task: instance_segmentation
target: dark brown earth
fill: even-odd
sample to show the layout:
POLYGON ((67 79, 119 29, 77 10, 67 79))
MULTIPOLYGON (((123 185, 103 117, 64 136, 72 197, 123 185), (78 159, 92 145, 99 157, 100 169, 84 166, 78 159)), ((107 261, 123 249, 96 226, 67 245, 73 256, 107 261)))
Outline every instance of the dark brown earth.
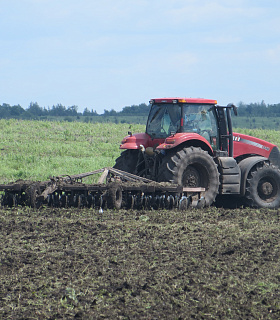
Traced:
POLYGON ((223 209, 213 208, 183 212, 175 211, 105 211, 101 214, 94 210, 56 209, 45 208, 35 211, 29 208, 0 209, 0 319, 280 319, 280 211, 275 210, 223 209))

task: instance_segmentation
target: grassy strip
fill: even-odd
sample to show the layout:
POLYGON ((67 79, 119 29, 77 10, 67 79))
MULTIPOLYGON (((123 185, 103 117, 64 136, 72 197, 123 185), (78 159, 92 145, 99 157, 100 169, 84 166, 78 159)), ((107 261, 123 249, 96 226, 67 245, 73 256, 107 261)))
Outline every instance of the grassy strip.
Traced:
MULTIPOLYGON (((1 139, 0 146, 1 151, 0 164, 1 170, 0 177, 0 181, 3 182, 20 179, 44 180, 53 175, 70 174, 74 174, 91 171, 108 166, 113 166, 120 153, 119 146, 123 137, 127 135, 128 130, 131 130, 129 125, 104 124, 98 123, 94 124, 74 122, 72 123, 62 122, 50 122, 7 120, 0 120, 1 139)), ((144 130, 143 126, 135 125, 132 129, 139 132, 144 130)))
MULTIPOLYGON (((126 124, 98 123, 93 124, 89 123, 73 122, 51 122, 19 120, 0 120, 1 141, 0 146, 1 155, 0 160, 0 182, 2 183, 19 179, 46 180, 49 176, 65 174, 75 174, 83 172, 91 171, 108 166, 113 166, 120 153, 119 146, 121 141, 127 134, 128 130, 132 130, 133 133, 146 131, 144 125, 130 125, 126 124)), ((235 131, 252 135, 271 142, 280 145, 280 138, 278 132, 273 130, 236 129, 235 131)))

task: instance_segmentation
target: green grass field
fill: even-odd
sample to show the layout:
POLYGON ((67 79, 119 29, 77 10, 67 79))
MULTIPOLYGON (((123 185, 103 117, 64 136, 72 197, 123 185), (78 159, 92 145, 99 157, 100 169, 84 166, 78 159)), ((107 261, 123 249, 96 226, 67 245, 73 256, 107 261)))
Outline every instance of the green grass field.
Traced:
POLYGON ((241 117, 237 116, 232 118, 233 124, 233 126, 243 128, 256 129, 271 130, 280 130, 280 118, 266 117, 241 117))
MULTIPOLYGON (((1 153, 0 164, 1 169, 0 174, 0 183, 19 179, 46 180, 50 176, 66 174, 74 174, 91 171, 108 166, 113 166, 120 153, 119 146, 122 139, 130 129, 133 133, 145 131, 145 125, 137 125, 106 123, 58 122, 15 120, 0 120, 0 130, 1 134, 0 149, 1 153)), ((252 129, 235 129, 236 132, 249 134, 271 142, 280 145, 280 136, 279 131, 272 130, 252 129)))
POLYGON ((50 122, 15 120, 0 120, 0 127, 1 136, 0 149, 1 153, 0 164, 1 169, 0 180, 3 184, 3 182, 19 179, 44 180, 50 176, 66 174, 74 174, 91 171, 108 166, 113 166, 116 158, 120 155, 119 145, 122 139, 131 130, 140 132, 144 130, 144 126, 124 124, 104 124, 98 123, 94 124, 77 122, 50 122))

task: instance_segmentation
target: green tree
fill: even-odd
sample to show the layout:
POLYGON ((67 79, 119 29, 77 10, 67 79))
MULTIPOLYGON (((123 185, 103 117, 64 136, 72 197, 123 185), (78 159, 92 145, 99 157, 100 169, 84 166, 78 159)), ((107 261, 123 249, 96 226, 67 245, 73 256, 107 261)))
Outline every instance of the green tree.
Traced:
POLYGON ((43 109, 39 106, 37 102, 33 103, 32 101, 29 106, 26 110, 28 112, 32 115, 37 116, 42 116, 43 114, 43 109))
POLYGON ((16 106, 12 106, 10 110, 10 115, 13 116, 18 117, 24 114, 25 112, 25 110, 19 105, 14 105, 16 106))

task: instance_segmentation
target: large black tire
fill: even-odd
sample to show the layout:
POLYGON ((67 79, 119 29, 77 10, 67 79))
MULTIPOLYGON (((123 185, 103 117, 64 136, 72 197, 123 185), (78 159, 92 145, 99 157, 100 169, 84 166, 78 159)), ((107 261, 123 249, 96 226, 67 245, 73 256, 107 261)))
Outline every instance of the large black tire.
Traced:
POLYGON ((115 163, 114 168, 130 173, 135 174, 138 157, 139 150, 126 150, 121 153, 120 157, 117 158, 115 163))
POLYGON ((122 203, 122 190, 121 186, 117 183, 112 183, 114 184, 111 184, 107 192, 107 205, 109 209, 114 209, 118 210, 121 209, 122 203))
POLYGON ((28 187, 26 191, 27 197, 27 204, 30 205, 31 208, 39 208, 41 204, 37 201, 37 198, 41 193, 40 187, 38 183, 33 183, 28 187))
POLYGON ((188 148, 184 148, 178 151, 174 154, 166 155, 162 162, 161 166, 159 168, 158 177, 158 181, 166 181, 184 186, 185 187, 203 187, 206 189, 204 197, 205 197, 206 206, 210 206, 215 199, 219 188, 219 175, 217 167, 212 157, 205 151, 200 148, 194 147, 190 147, 188 148))
POLYGON ((246 182, 246 186, 245 201, 249 206, 259 208, 276 208, 280 207, 280 172, 279 168, 271 164, 265 163, 261 163, 253 167, 249 174, 246 182))

